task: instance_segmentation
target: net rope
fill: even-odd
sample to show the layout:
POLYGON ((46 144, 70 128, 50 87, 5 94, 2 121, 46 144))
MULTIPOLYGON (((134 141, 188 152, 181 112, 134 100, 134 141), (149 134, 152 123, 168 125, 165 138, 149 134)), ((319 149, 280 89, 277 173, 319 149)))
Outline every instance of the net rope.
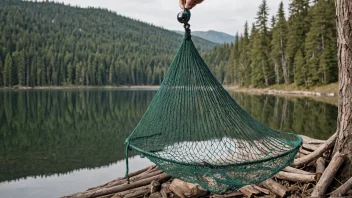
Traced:
POLYGON ((238 189, 246 185, 259 183, 271 177, 285 167, 292 163, 302 143, 302 139, 296 134, 282 132, 272 129, 256 120, 239 106, 235 101, 217 80, 201 57, 191 39, 190 25, 185 23, 186 30, 183 42, 170 67, 160 87, 142 118, 132 133, 126 140, 126 163, 128 175, 128 151, 132 149, 138 151, 167 173, 186 182, 195 183, 212 192, 220 194, 238 189))

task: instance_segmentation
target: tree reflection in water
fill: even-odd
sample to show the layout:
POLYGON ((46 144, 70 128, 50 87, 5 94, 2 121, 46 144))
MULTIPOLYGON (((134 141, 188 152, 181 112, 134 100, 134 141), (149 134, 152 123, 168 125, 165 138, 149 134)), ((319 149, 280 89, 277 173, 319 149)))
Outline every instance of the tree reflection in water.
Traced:
MULTIPOLYGON (((125 139, 137 124, 154 96, 155 91, 127 91, 112 89, 85 89, 81 90, 16 90, 0 91, 0 182, 13 180, 30 176, 46 176, 54 174, 65 174, 81 168, 95 168, 105 166, 118 161, 124 159, 125 139)), ((280 97, 268 95, 253 95, 231 92, 231 94, 241 106, 255 118, 273 128, 284 131, 308 135, 317 138, 326 139, 333 133, 336 127, 337 107, 323 102, 318 102, 308 98, 298 98, 280 97)))

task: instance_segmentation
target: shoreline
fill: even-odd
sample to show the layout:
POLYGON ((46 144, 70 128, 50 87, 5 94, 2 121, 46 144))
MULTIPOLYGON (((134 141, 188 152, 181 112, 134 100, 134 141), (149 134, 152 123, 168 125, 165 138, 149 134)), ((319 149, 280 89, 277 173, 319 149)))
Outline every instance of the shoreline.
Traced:
POLYGON ((326 97, 337 97, 337 93, 329 92, 326 93, 322 92, 309 91, 299 90, 286 90, 270 89, 266 88, 262 89, 250 88, 246 88, 228 87, 225 86, 225 89, 233 91, 250 93, 257 94, 277 95, 288 95, 303 96, 307 96, 326 97))
MULTIPOLYGON (((313 89, 312 91, 308 90, 282 89, 280 88, 278 89, 274 87, 262 88, 248 88, 230 85, 224 85, 224 88, 229 91, 242 92, 254 94, 282 95, 308 96, 323 97, 337 97, 338 84, 334 84, 336 88, 334 92, 330 91, 324 92, 326 91, 316 91, 313 89)), ((105 89, 138 90, 158 90, 161 86, 140 85, 135 86, 46 86, 30 87, 16 86, 8 88, 3 88, 5 87, 0 88, 0 91, 5 90, 54 90, 77 89, 105 89)))

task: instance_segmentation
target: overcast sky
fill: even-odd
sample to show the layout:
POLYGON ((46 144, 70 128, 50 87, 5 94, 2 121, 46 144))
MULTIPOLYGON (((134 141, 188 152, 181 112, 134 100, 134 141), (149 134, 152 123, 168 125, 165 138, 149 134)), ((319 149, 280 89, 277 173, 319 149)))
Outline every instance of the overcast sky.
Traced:
MULTIPOLYGON (((243 25, 247 19, 250 24, 255 21, 256 13, 262 0, 205 0, 203 3, 192 9, 192 17, 190 22, 192 31, 199 30, 205 31, 210 30, 215 30, 234 35, 236 31, 243 32, 243 25)), ((183 30, 182 25, 177 22, 176 18, 177 14, 180 10, 178 3, 178 0, 54 0, 57 1, 72 5, 78 5, 81 7, 85 7, 89 6, 107 8, 110 10, 115 11, 119 14, 150 23, 172 30, 183 30)), ((266 0, 269 8, 270 18, 277 13, 278 7, 280 0, 266 0)), ((286 11, 290 0, 283 0, 286 11)))

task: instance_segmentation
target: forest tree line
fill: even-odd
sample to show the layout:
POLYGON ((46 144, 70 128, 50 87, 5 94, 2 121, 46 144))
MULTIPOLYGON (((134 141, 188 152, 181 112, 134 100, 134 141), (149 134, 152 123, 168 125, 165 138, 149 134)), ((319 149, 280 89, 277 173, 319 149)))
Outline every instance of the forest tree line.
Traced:
MULTIPOLYGON (((84 9, 51 2, 29 2, 17 0, 2 0, 0 4, 0 86, 94 85, 157 85, 161 83, 174 56, 182 40, 182 36, 158 27, 120 16, 113 12, 102 9, 90 8, 84 9)), ((219 81, 224 84, 234 84, 245 86, 263 87, 278 84, 294 84, 307 87, 337 82, 337 53, 335 15, 335 5, 333 0, 292 0, 289 5, 289 14, 287 18, 282 1, 276 15, 269 18, 267 2, 263 0, 257 13, 256 22, 250 26, 246 21, 242 35, 236 34, 234 43, 218 46, 213 43, 194 37, 194 42, 212 71, 219 81)))
POLYGON ((269 17, 267 2, 263 0, 257 13, 256 22, 250 26, 246 21, 242 35, 236 34, 234 43, 222 45, 207 53, 203 54, 207 63, 214 66, 212 70, 219 81, 224 84, 237 84, 243 86, 263 87, 278 84, 288 84, 293 83, 299 86, 311 87, 312 86, 332 83, 337 81, 338 74, 337 57, 337 40, 335 18, 335 5, 333 0, 292 0, 289 5, 289 15, 286 19, 284 6, 282 2, 279 4, 279 8, 275 16, 269 17))
MULTIPOLYGON (((155 85, 160 84, 182 40, 182 36, 178 34, 156 26, 118 15, 114 12, 105 9, 72 7, 61 3, 47 2, 35 2, 16 0, 0 0, 0 86, 24 86, 95 85, 155 85)), ((198 51, 204 51, 209 50, 218 45, 200 38, 194 38, 198 51)))

